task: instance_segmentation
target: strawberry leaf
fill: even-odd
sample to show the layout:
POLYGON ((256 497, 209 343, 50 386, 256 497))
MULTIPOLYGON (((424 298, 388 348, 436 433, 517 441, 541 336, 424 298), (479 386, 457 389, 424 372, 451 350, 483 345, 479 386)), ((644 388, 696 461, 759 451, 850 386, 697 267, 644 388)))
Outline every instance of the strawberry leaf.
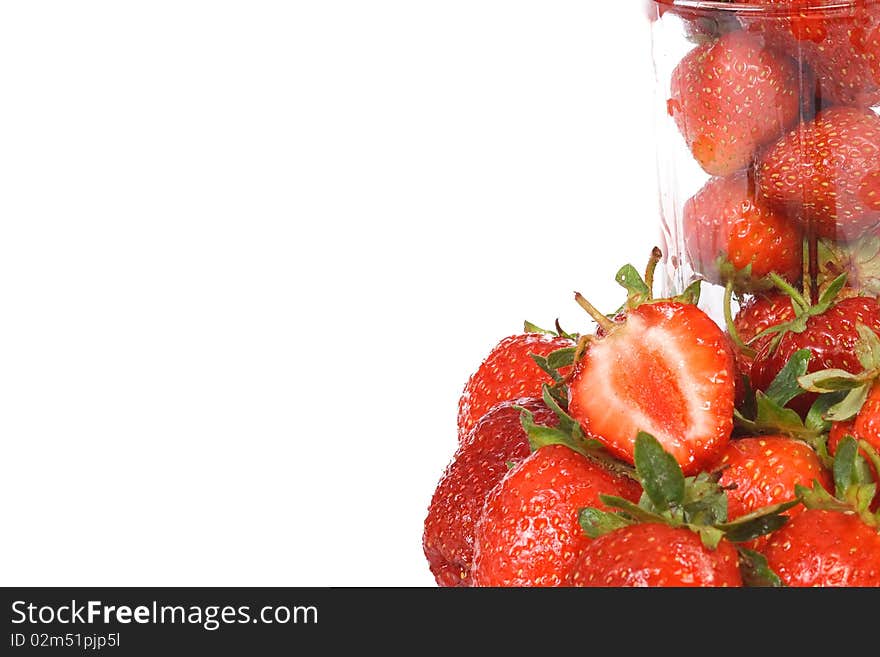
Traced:
POLYGON ((853 374, 844 370, 834 368, 816 372, 798 377, 798 382, 801 387, 808 391, 823 393, 855 389, 864 383, 860 378, 853 374))
POLYGON ((776 431, 790 435, 797 435, 802 434, 805 428, 799 415, 794 410, 782 407, 759 390, 756 394, 757 413, 756 418, 756 424, 765 430, 776 431))
MULTIPOLYGON (((864 440, 859 440, 859 445, 861 452, 873 466, 875 472, 880 473, 880 455, 877 451, 871 444, 864 440)), ((873 476, 872 474, 861 480, 868 483, 873 483, 873 476)))
POLYGON ((733 542, 746 542, 764 535, 782 527, 788 521, 788 517, 781 514, 789 509, 800 504, 799 498, 788 502, 762 508, 738 518, 732 522, 717 524, 718 528, 725 532, 726 537, 733 542))
POLYGON ((599 498, 606 506, 620 510, 626 517, 639 522, 649 522, 669 524, 669 519, 645 509, 638 505, 631 502, 627 499, 615 496, 600 494, 599 498))
POLYGON ((554 351, 549 354, 546 359, 548 366, 556 370, 573 364, 576 347, 565 347, 554 351))
POLYGON ((554 336, 559 335, 554 331, 544 329, 525 319, 524 324, 524 333, 536 333, 554 336))
POLYGON ((837 499, 826 490, 817 480, 813 480, 812 489, 801 485, 795 485, 795 491, 797 496, 808 509, 819 509, 846 512, 853 511, 850 505, 837 499))
POLYGON ((546 406, 553 411, 559 422, 559 429, 568 435, 573 437, 576 441, 585 441, 586 439, 582 429, 578 421, 571 417, 557 402, 552 394, 551 387, 544 383, 542 390, 542 399, 546 406))
POLYGON ((770 567, 765 557, 760 553, 740 546, 739 550, 739 561, 740 569, 745 587, 783 587, 784 585, 780 577, 770 567))
POLYGON ((859 413, 866 400, 872 384, 869 382, 863 384, 859 387, 852 390, 839 402, 830 407, 824 416, 826 420, 833 421, 844 421, 852 418, 859 413))
POLYGON ((552 378, 555 383, 562 383, 562 378, 555 368, 550 365, 548 358, 531 352, 529 355, 538 366, 542 370, 552 378))
POLYGON ((551 393, 551 387, 546 384, 543 387, 543 401, 557 416, 559 423, 557 427, 539 425, 534 422, 534 414, 522 407, 516 407, 520 412, 520 418, 521 424, 528 437, 532 451, 536 451, 542 447, 559 444, 564 445, 585 456, 591 456, 598 450, 602 449, 601 443, 591 439, 587 439, 578 422, 566 413, 555 400, 551 393))
POLYGON ((710 550, 715 550, 720 542, 725 536, 724 532, 712 526, 700 525, 689 526, 689 529, 698 533, 704 546, 710 550))
POLYGON ((877 488, 875 484, 859 484, 851 486, 846 492, 844 499, 859 514, 864 518, 865 514, 870 516, 870 506, 876 493, 877 488))
POLYGON ((795 352, 774 379, 765 392, 766 396, 780 406, 784 406, 790 401, 804 392, 797 380, 806 373, 811 353, 809 349, 802 349, 795 352))
POLYGON ((726 522, 728 511, 728 498, 725 492, 717 483, 722 473, 718 472, 713 474, 701 473, 695 477, 688 477, 685 481, 685 494, 683 502, 683 516, 686 523, 697 525, 713 525, 726 522))
POLYGON ((819 315, 823 314, 829 309, 844 286, 847 279, 847 274, 843 273, 833 280, 822 293, 816 305, 811 310, 810 314, 815 315, 819 315))
POLYGON ((614 280, 627 291, 627 307, 633 308, 647 301, 651 301, 652 293, 638 271, 632 265, 628 264, 622 267, 617 273, 614 280))
POLYGON ((701 292, 701 280, 696 280, 687 286, 683 292, 673 298, 673 300, 684 304, 696 305, 699 301, 701 292))
POLYGON ((847 395, 846 390, 832 393, 821 394, 812 405, 804 421, 806 428, 819 434, 828 432, 831 427, 831 423, 827 420, 824 417, 830 408, 841 401, 847 395))
POLYGON ((634 523, 617 514, 590 507, 581 509, 578 515, 578 521, 584 532, 587 536, 593 539, 634 523))
POLYGON ((662 445, 652 436, 644 432, 639 432, 635 444, 634 457, 637 474, 647 495, 655 508, 662 512, 681 505, 684 499, 685 489, 685 479, 680 467, 674 457, 663 449, 662 445))
POLYGON ((880 339, 875 332, 863 324, 859 323, 856 327, 860 337, 855 346, 855 351, 860 363, 865 370, 875 370, 880 369, 880 339))
POLYGON ((858 445, 855 439, 851 436, 845 436, 838 445, 837 448, 833 466, 833 474, 835 485, 836 496, 840 499, 844 498, 848 489, 857 482, 856 469, 856 459, 858 455, 858 445))

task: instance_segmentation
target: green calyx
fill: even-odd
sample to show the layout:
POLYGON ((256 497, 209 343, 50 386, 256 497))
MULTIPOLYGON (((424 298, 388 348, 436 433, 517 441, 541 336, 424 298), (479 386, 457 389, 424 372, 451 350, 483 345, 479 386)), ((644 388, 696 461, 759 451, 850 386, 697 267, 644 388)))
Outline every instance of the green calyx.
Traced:
POLYGON ((574 364, 578 347, 563 347, 552 352, 545 356, 533 353, 529 355, 537 365, 553 380, 553 385, 545 386, 546 390, 559 406, 567 409, 568 391, 566 378, 561 375, 559 370, 574 364))
POLYGON ((521 424, 528 438, 532 451, 551 445, 563 445, 619 474, 635 479, 636 475, 632 468, 616 460, 607 453, 600 442, 586 435, 578 422, 567 413, 554 397, 551 385, 543 385, 542 400, 557 416, 558 426, 553 427, 536 424, 533 413, 519 406, 521 424))
POLYGON ((845 394, 837 391, 820 395, 811 407, 805 418, 801 418, 796 411, 785 407, 790 401, 807 392, 800 383, 801 378, 806 375, 811 354, 807 348, 794 353, 765 391, 751 391, 740 408, 734 411, 735 424, 740 431, 748 435, 781 434, 807 442, 815 449, 822 459, 825 452, 825 444, 832 421, 827 417, 830 408, 841 402, 845 394))
POLYGON ((652 522, 686 528, 698 534, 706 548, 714 550, 723 538, 738 544, 749 541, 782 527, 788 521, 783 512, 801 503, 797 500, 764 508, 729 523, 726 491, 719 485, 720 473, 701 473, 692 477, 685 477, 674 457, 663 449, 662 445, 650 434, 640 432, 636 440, 635 449, 636 474, 644 491, 639 503, 635 504, 620 497, 604 495, 600 496, 603 504, 617 511, 611 512, 595 508, 582 509, 579 514, 579 521, 585 534, 594 538, 624 526, 644 522, 652 522))
POLYGON ((843 421, 851 419, 859 413, 873 386, 880 376, 880 339, 874 331, 862 324, 858 324, 856 328, 860 337, 855 346, 855 352, 863 369, 859 374, 853 374, 847 371, 832 368, 798 376, 798 384, 806 391, 821 393, 843 393, 843 397, 825 412, 824 419, 831 421, 843 421))
POLYGON ((725 292, 723 302, 723 310, 726 328, 729 336, 739 351, 743 354, 749 357, 754 357, 756 354, 755 350, 744 342, 739 334, 733 319, 732 304, 734 289, 734 284, 732 280, 728 280, 725 285, 725 292))
POLYGON ((752 275, 753 264, 749 263, 746 267, 738 269, 729 261, 726 255, 722 254, 714 261, 713 268, 718 274, 718 279, 725 287, 729 286, 739 294, 754 294, 774 289, 774 282, 767 276, 757 278, 752 275))
POLYGON ((821 292, 839 276, 845 272, 848 276, 850 284, 864 294, 876 297, 880 295, 880 237, 868 236, 850 244, 842 244, 829 240, 820 240, 817 246, 818 263, 817 282, 821 292))
POLYGON ((818 509, 857 514, 866 525, 880 529, 880 512, 873 513, 870 508, 877 492, 877 483, 873 477, 869 463, 874 467, 875 471, 880 472, 880 456, 870 444, 863 440, 858 440, 848 435, 838 444, 832 467, 835 491, 833 496, 815 479, 811 488, 796 485, 796 493, 805 506, 810 509, 818 509))
POLYGON ((646 303, 653 303, 658 301, 671 300, 689 304, 697 304, 700 296, 700 285, 701 281, 697 280, 692 283, 680 294, 670 299, 655 299, 653 292, 656 268, 662 258, 662 253, 658 247, 653 247, 643 278, 632 264, 623 265, 616 275, 614 280, 627 291, 627 300, 618 310, 615 314, 633 309, 646 303))
POLYGON ((769 328, 757 334, 750 342, 751 344, 767 336, 773 336, 769 348, 774 352, 784 335, 788 333, 801 333, 806 330, 808 321, 813 317, 821 315, 828 311, 836 301, 847 280, 847 273, 840 275, 825 287, 815 304, 811 303, 810 296, 799 291, 775 272, 771 272, 768 277, 775 287, 790 298, 796 317, 790 321, 769 328))
POLYGON ((555 329, 553 330, 544 329, 527 320, 524 321, 524 333, 537 333, 547 335, 554 337, 561 337, 570 339, 575 341, 579 338, 579 334, 566 332, 561 328, 558 318, 555 321, 555 329))

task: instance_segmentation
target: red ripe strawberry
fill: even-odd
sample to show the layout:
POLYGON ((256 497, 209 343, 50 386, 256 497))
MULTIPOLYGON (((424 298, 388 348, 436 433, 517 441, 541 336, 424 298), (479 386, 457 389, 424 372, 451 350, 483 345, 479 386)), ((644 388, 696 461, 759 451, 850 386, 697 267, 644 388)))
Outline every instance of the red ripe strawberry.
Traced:
POLYGON ((634 444, 639 431, 649 432, 674 456, 686 474, 693 474, 710 461, 727 442, 731 433, 734 402, 734 362, 726 336, 710 318, 695 306, 674 301, 659 301, 641 305, 627 312, 622 323, 607 322, 605 337, 590 342, 569 383, 569 414, 580 422, 586 433, 601 441, 612 454, 630 463, 634 463, 634 444))
POLYGON ((736 274, 751 266, 749 279, 760 279, 773 271, 793 283, 800 277, 802 266, 802 237, 799 225, 756 198, 756 191, 752 177, 743 171, 725 178, 713 178, 683 208, 683 225, 685 245, 689 257, 695 268, 707 281, 723 285, 727 280, 736 278, 736 274))
POLYGON ((530 454, 529 441, 520 421, 519 405, 534 413, 535 422, 554 427, 558 422, 556 415, 539 399, 520 399, 499 404, 481 418, 462 442, 435 490, 424 526, 423 547, 432 572, 439 586, 470 586, 473 557, 474 527, 481 513, 486 497, 508 472, 508 462, 519 462, 530 454))
POLYGON ((814 120, 791 131, 766 151, 758 161, 758 181, 761 193, 769 201, 789 208, 792 212, 803 215, 805 220, 814 221, 819 236, 839 240, 854 240, 880 223, 875 197, 871 196, 880 167, 880 117, 871 111, 849 107, 836 107, 819 113, 814 120))
POLYGON ((494 406, 500 402, 523 397, 541 397, 543 383, 553 384, 550 376, 539 367, 529 354, 544 356, 561 348, 575 346, 571 339, 535 333, 526 333, 507 337, 496 345, 468 381, 459 402, 458 418, 459 438, 463 439, 478 420, 494 406))
POLYGON ((613 473, 566 446, 550 445, 538 450, 510 472, 492 492, 485 504, 483 514, 476 525, 473 579, 476 586, 561 586, 572 566, 590 540, 583 533, 577 518, 579 509, 589 506, 601 506, 599 494, 617 495, 633 501, 639 499, 640 487, 633 481, 613 473))
POLYGON ((777 573, 785 585, 797 587, 875 587, 880 586, 880 535, 875 528, 869 527, 857 515, 835 511, 810 509, 796 516, 786 525, 772 534, 767 546, 763 551, 770 568, 777 573))
POLYGON ((880 7, 875 2, 862 0, 847 7, 817 10, 817 3, 810 0, 745 0, 745 4, 776 5, 790 8, 786 14, 773 17, 743 14, 742 21, 749 30, 765 35, 767 44, 804 62, 815 73, 820 100, 832 104, 870 106, 880 102, 880 7))
MULTIPOLYGON (((849 421, 833 423, 829 434, 828 447, 829 453, 835 454, 840 441, 847 435, 853 436, 857 440, 863 440, 880 453, 880 384, 874 383, 864 403, 855 418, 849 421)), ((868 464, 876 481, 880 481, 880 477, 870 459, 866 458, 868 464)), ((867 457, 863 450, 862 455, 867 457)))
POLYGON ((738 565, 738 554, 731 543, 723 538, 714 550, 705 547, 698 534, 685 528, 675 528, 659 523, 646 523, 623 527, 595 539, 585 549, 572 570, 568 583, 580 587, 739 587, 743 585, 738 565))
MULTIPOLYGON (((784 503, 796 498, 795 485, 801 485, 809 488, 816 479, 826 490, 833 491, 830 474, 824 469, 816 453, 804 443, 784 436, 762 436, 737 439, 730 442, 712 469, 723 472, 718 484, 727 489, 729 520, 733 520, 764 507, 784 503)), ((793 516, 804 510, 804 506, 796 506, 788 511, 786 515, 793 516)), ((767 537, 762 537, 752 543, 756 550, 767 542, 767 537)))
MULTIPOLYGON (((863 324, 880 336, 880 305, 877 300, 869 297, 850 297, 840 300, 823 313, 809 317, 806 321, 806 328, 801 332, 786 331, 776 345, 771 341, 763 345, 756 355, 751 370, 751 384, 754 389, 765 391, 795 352, 801 349, 808 349, 811 354, 807 369, 808 373, 834 368, 853 373, 860 373, 864 369, 857 356, 855 347, 860 338, 856 324, 863 324)), ((806 412, 817 396, 813 393, 807 393, 796 398, 788 405, 802 414, 806 412)))
MULTIPOLYGON (((735 330, 743 343, 748 344, 757 352, 765 344, 772 340, 771 336, 763 337, 752 343, 753 339, 760 333, 774 326, 791 321, 796 316, 789 296, 778 292, 770 292, 751 297, 740 309, 733 322, 735 330)), ((749 377, 753 357, 739 349, 735 350, 739 371, 749 377)))
POLYGON ((724 176, 747 167, 760 147, 776 139, 798 120, 800 111, 798 66, 790 59, 763 47, 761 41, 744 32, 732 32, 693 50, 679 63, 672 75, 668 109, 697 161, 709 174, 724 176))

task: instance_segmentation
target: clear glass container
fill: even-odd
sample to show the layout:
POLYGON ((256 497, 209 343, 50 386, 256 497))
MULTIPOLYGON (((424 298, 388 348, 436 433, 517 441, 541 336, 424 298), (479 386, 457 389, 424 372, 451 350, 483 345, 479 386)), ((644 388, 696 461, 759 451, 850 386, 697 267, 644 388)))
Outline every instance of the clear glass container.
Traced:
POLYGON ((704 280, 701 305, 720 323, 726 287, 740 298, 784 281, 815 296, 834 253, 835 267, 880 243, 880 8, 880 0, 753 0, 741 3, 682 0, 650 0, 653 50, 656 79, 657 156, 665 262, 665 294, 678 293, 698 277, 704 280))

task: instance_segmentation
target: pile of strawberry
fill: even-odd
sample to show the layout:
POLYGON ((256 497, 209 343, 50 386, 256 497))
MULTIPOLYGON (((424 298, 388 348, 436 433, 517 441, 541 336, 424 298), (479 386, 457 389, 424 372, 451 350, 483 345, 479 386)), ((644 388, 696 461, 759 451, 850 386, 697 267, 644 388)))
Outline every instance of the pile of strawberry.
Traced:
POLYGON ((880 586, 880 515, 876 481, 880 461, 880 302, 847 283, 845 272, 828 284, 815 302, 779 276, 774 291, 752 297, 724 330, 698 307, 699 281, 673 299, 653 298, 653 275, 661 253, 655 248, 644 276, 628 264, 615 277, 627 292, 625 304, 605 316, 579 294, 574 297, 599 326, 592 335, 543 330, 527 322, 525 332, 502 339, 469 379, 458 407, 459 446, 433 496, 424 526, 423 547, 436 582, 447 586, 880 586))
POLYGON ((767 274, 773 273, 794 285, 801 278, 803 238, 810 238, 813 265, 835 270, 857 263, 859 279, 876 286, 880 239, 880 116, 870 107, 880 105, 880 1, 868 0, 741 0, 726 10, 683 8, 668 0, 656 0, 664 27, 682 24, 696 45, 676 66, 669 82, 667 110, 697 164, 712 178, 680 209, 685 251, 694 270, 711 283, 732 286, 737 292, 748 293, 768 288, 767 274))

